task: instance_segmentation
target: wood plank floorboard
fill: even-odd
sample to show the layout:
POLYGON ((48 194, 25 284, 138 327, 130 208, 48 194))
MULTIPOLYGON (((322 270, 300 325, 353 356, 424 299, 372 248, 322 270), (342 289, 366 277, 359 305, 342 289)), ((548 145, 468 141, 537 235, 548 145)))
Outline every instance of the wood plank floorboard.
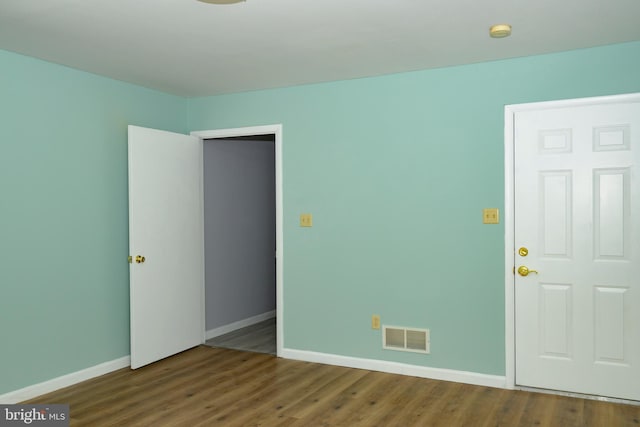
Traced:
POLYGON ((24 403, 70 404, 70 426, 183 426, 187 427, 206 426, 322 427, 343 426, 347 427, 474 426, 611 427, 640 426, 640 406, 529 392, 500 389, 281 359, 264 354, 200 346, 137 370, 123 369, 37 398, 24 403))

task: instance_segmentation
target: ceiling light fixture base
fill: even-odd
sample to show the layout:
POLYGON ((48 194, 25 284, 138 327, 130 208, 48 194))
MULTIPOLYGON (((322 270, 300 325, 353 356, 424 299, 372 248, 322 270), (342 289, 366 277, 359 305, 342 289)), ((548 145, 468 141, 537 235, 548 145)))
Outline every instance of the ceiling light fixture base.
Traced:
POLYGON ((492 26, 491 25, 489 32, 490 37, 495 38, 503 38, 507 37, 511 35, 512 28, 511 25, 507 24, 497 24, 492 26))
POLYGON ((234 4, 242 2, 244 2, 247 0, 197 0, 204 3, 213 4, 217 4, 221 5, 228 4, 234 4))

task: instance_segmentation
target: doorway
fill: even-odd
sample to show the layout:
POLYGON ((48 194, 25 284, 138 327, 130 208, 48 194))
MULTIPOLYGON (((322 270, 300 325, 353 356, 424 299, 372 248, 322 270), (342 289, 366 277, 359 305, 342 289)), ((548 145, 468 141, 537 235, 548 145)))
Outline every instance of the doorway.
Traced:
POLYGON ((640 271, 640 188, 636 178, 640 173, 640 94, 507 106, 505 112, 505 212, 506 312, 507 384, 512 387, 528 387, 640 401, 639 390, 633 379, 640 376, 640 345, 636 337, 640 334, 640 284, 636 278, 640 271))
POLYGON ((222 346, 280 355, 282 347, 282 234, 281 125, 265 126, 195 132, 190 133, 203 141, 203 169, 205 250, 205 339, 208 344, 218 343, 222 346))
POLYGON ((272 354, 276 354, 276 272, 275 255, 276 243, 275 220, 275 134, 203 139, 203 170, 205 257, 205 319, 207 344, 212 346, 272 354))

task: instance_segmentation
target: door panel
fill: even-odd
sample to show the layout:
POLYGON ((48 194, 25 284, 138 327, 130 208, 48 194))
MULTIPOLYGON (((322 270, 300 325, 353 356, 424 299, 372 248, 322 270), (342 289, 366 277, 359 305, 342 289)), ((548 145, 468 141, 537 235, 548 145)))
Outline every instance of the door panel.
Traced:
POLYGON ((202 196, 202 142, 195 137, 133 126, 129 126, 129 225, 130 253, 135 259, 130 266, 131 366, 134 369, 203 343, 204 333, 203 295, 204 291, 202 196), (144 263, 135 263, 137 254, 145 257, 144 263))
POLYGON ((630 399, 640 400, 640 390, 635 379, 640 378, 640 177, 640 102, 623 102, 515 112, 515 129, 515 229, 516 269, 523 265, 537 271, 524 276, 516 273, 515 281, 516 384, 520 385, 630 399), (522 256, 517 252, 520 247, 528 248, 528 255, 522 256))

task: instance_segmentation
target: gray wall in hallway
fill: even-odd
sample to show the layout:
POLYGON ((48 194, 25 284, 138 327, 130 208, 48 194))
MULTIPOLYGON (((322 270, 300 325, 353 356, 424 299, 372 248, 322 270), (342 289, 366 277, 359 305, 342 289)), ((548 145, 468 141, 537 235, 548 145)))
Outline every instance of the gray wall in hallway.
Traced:
POLYGON ((273 135, 257 137, 204 141, 204 185, 206 329, 209 330, 276 309, 275 280, 275 146, 273 135))

